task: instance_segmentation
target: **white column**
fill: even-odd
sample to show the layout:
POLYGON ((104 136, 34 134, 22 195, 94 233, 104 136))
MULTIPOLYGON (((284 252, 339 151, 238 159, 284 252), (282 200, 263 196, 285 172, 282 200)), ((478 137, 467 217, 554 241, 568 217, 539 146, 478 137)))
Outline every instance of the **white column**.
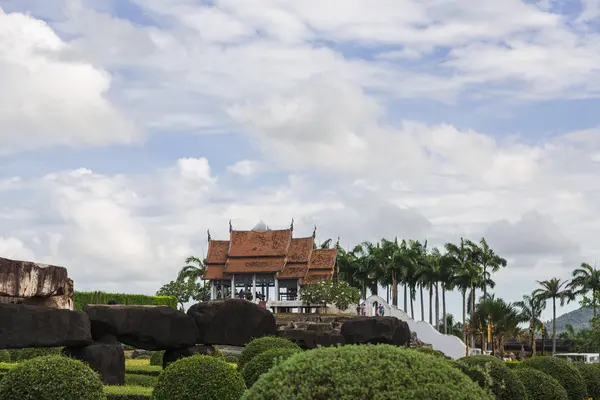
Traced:
POLYGON ((252 297, 255 302, 256 302, 256 274, 253 274, 252 279, 252 297))
POLYGON ((275 298, 274 300, 277 301, 279 301, 279 286, 278 279, 276 276, 274 279, 275 298))
POLYGON ((211 285, 211 300, 216 300, 217 296, 217 287, 213 282, 211 285))
POLYGON ((234 274, 232 274, 231 279, 231 298, 235 298, 236 297, 235 288, 235 279, 234 274))

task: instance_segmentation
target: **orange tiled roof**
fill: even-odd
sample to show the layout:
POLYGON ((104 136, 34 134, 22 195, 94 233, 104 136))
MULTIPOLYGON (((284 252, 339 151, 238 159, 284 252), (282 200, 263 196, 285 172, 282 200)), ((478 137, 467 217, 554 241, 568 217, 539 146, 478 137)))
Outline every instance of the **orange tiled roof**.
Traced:
POLYGON ((285 257, 260 257, 252 258, 249 257, 245 258, 229 258, 226 264, 224 271, 227 273, 251 273, 274 272, 282 271, 285 264, 285 257))
POLYGON ((313 250, 314 239, 312 236, 305 238, 293 238, 290 245, 289 250, 287 254, 287 259, 288 263, 305 263, 309 261, 311 254, 313 250))
POLYGON ((225 274, 224 273, 224 264, 216 265, 212 264, 214 265, 207 265, 206 270, 203 276, 203 279, 208 280, 223 279, 227 279, 230 277, 225 274))
POLYGON ((286 230, 244 231, 232 231, 230 235, 230 244, 228 253, 229 257, 254 257, 277 256, 286 256, 292 239, 292 229, 285 229, 286 230))
POLYGON ((316 283, 314 282, 321 281, 331 279, 333 275, 333 271, 315 270, 309 270, 306 276, 300 279, 300 284, 304 285, 307 284, 316 283))
POLYGON ((333 270, 335 263, 337 255, 337 249, 317 249, 312 251, 312 252, 309 264, 309 270, 333 270))
POLYGON ((227 261, 229 245, 229 241, 217 240, 210 240, 208 248, 208 252, 206 260, 206 264, 223 264, 227 261))
POLYGON ((277 274, 277 279, 286 279, 303 278, 308 271, 308 267, 307 263, 287 263, 282 271, 277 274))

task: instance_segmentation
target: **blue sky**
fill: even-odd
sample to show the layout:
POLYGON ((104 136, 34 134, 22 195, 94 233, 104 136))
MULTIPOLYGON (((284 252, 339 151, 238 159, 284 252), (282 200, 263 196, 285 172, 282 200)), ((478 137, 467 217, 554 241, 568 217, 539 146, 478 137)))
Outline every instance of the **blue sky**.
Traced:
MULTIPOLYGON (((432 244, 484 236, 510 263, 497 277, 496 294, 514 302, 536 287, 536 280, 555 276, 566 279, 578 264, 600 259, 596 243, 600 168, 600 72, 599 1, 484 2, 469 0, 443 2, 403 0, 304 2, 265 0, 203 2, 192 0, 65 1, 0 0, 0 195, 0 256, 40 260, 67 266, 79 288, 152 292, 174 276, 186 255, 203 253, 207 228, 217 237, 227 236, 227 220, 246 230, 262 219, 273 227, 287 226, 294 217, 298 234, 310 234, 317 223, 319 240, 340 237, 345 245, 388 237, 428 239, 432 244)), ((460 313, 459 297, 453 296, 450 309, 460 313)))

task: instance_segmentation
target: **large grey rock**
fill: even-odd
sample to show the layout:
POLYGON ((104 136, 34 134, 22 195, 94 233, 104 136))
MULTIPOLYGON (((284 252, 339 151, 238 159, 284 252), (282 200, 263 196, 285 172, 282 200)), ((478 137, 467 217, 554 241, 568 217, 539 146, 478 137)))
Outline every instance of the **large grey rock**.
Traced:
POLYGON ((163 355, 163 369, 167 368, 167 366, 176 361, 182 358, 189 357, 196 355, 200 355, 215 356, 216 352, 214 346, 210 345, 196 345, 191 347, 180 349, 166 350, 163 355))
POLYGON ((223 301, 214 301, 198 303, 190 307, 187 313, 194 319, 198 327, 198 337, 197 342, 202 344, 242 346, 249 343, 252 339, 270 335, 274 336, 277 330, 275 318, 271 312, 249 301, 238 299, 230 299, 223 301))
POLYGON ((125 359, 123 347, 119 344, 112 344, 94 343, 89 345, 81 347, 67 347, 63 349, 63 354, 78 359, 87 363, 94 370, 99 374, 102 381, 105 385, 124 385, 125 377, 125 359))
POLYGON ((278 336, 292 341, 302 348, 307 350, 314 349, 318 347, 328 347, 337 346, 345 344, 345 339, 341 334, 333 331, 328 332, 299 329, 291 329, 289 330, 281 330, 277 332, 278 336))
POLYGON ((184 313, 165 306, 137 306, 115 305, 87 305, 84 310, 90 318, 93 340, 106 343, 105 337, 116 337, 119 342, 141 349, 152 350, 164 350, 191 347, 196 343, 198 331, 194 320, 184 313))
POLYGON ((89 317, 84 313, 79 311, 63 310, 18 304, 0 304, 0 349, 9 348, 44 347, 78 346, 90 344, 92 341, 89 317))
POLYGON ((390 344, 398 346, 405 346, 410 343, 411 333, 407 323, 395 317, 359 317, 344 322, 341 328, 341 333, 345 339, 346 344, 365 344, 367 343, 376 344, 380 343, 385 344, 390 344))
POLYGON ((63 267, 43 264, 26 261, 22 261, 0 258, 0 296, 23 297, 27 298, 32 297, 47 297, 66 294, 69 290, 69 281, 67 269, 63 267))

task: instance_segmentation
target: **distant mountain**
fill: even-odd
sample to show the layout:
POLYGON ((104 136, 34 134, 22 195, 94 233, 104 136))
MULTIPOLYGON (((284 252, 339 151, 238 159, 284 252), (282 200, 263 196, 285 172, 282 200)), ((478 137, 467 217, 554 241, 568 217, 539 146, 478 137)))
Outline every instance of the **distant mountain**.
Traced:
MULTIPOLYGON (((593 316, 593 310, 590 308, 585 308, 581 309, 578 309, 564 314, 556 318, 556 325, 557 333, 564 331, 564 326, 568 324, 572 325, 576 331, 590 327, 590 321, 593 316)), ((552 327, 552 320, 546 322, 547 329, 550 334, 552 327)))

